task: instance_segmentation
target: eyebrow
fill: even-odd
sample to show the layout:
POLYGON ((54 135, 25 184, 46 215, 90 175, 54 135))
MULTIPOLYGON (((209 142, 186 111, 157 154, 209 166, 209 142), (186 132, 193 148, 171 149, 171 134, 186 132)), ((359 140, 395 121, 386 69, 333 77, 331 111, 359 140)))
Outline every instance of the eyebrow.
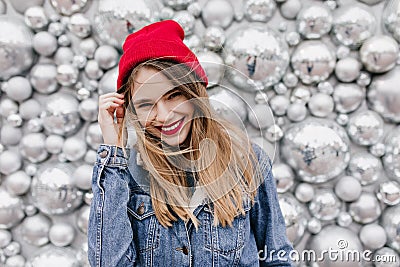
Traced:
MULTIPOLYGON (((146 98, 143 98, 139 99, 133 102, 134 106, 135 105, 147 102, 151 102, 153 100, 151 99, 146 98)), ((163 94, 162 97, 168 94, 173 92, 174 91, 178 90, 178 88, 176 87, 174 87, 163 94)))

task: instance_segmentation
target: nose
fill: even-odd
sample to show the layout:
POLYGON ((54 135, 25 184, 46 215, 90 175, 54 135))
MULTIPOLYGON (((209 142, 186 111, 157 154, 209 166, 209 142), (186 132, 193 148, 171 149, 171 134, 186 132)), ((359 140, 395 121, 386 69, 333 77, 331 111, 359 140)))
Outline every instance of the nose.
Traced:
POLYGON ((155 110, 156 108, 156 114, 155 119, 159 122, 164 124, 164 123, 168 121, 168 116, 171 116, 171 110, 168 105, 168 104, 161 100, 156 104, 155 110))

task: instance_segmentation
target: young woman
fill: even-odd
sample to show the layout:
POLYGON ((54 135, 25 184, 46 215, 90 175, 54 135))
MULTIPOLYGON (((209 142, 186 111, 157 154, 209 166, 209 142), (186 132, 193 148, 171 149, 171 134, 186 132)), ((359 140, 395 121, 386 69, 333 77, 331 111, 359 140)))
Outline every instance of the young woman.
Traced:
POLYGON ((292 247, 286 236, 284 220, 278 202, 275 183, 271 173, 271 162, 260 147, 250 142, 241 130, 215 115, 210 105, 206 89, 207 78, 196 57, 183 42, 184 32, 178 23, 169 20, 152 24, 128 36, 123 46, 123 54, 119 62, 118 91, 100 96, 98 121, 105 141, 98 149, 97 160, 93 170, 92 190, 94 195, 91 205, 88 234, 89 260, 92 266, 291 266, 289 255, 292 247), (133 147, 126 148, 127 126, 131 126, 135 129, 137 140, 133 147))

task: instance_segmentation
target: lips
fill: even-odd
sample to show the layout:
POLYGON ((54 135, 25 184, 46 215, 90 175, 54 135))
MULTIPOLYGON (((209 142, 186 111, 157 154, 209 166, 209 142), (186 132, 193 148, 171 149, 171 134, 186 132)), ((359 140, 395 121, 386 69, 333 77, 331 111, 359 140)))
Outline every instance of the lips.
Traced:
POLYGON ((172 123, 168 125, 162 125, 164 126, 161 126, 165 128, 170 127, 174 125, 178 122, 182 120, 183 118, 179 120, 172 123))
POLYGON ((168 125, 158 126, 155 127, 160 130, 162 134, 167 135, 172 135, 179 131, 182 127, 185 117, 184 117, 178 121, 175 122, 168 125), (168 130, 163 130, 163 129, 171 127, 176 125, 177 126, 172 129, 168 130))

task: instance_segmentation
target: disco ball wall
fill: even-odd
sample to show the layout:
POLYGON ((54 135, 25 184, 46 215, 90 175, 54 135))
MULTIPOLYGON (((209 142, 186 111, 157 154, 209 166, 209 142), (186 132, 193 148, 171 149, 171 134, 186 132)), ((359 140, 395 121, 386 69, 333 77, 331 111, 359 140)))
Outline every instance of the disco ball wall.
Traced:
POLYGON ((300 0, 19 0, 0 0, 0 266, 33 266, 38 267, 88 266, 86 241, 91 191, 91 175, 97 148, 103 142, 97 121, 98 95, 115 91, 121 46, 126 36, 152 22, 168 19, 177 20, 185 30, 185 43, 195 52, 206 71, 210 81, 208 89, 211 98, 228 105, 229 109, 215 106, 215 110, 222 116, 236 124, 243 123, 252 142, 260 143, 274 162, 273 171, 289 238, 297 252, 351 249, 358 252, 369 251, 371 260, 340 260, 328 257, 318 260, 299 260, 294 263, 299 266, 400 266, 400 74, 399 46, 400 38, 400 0, 300 0))

